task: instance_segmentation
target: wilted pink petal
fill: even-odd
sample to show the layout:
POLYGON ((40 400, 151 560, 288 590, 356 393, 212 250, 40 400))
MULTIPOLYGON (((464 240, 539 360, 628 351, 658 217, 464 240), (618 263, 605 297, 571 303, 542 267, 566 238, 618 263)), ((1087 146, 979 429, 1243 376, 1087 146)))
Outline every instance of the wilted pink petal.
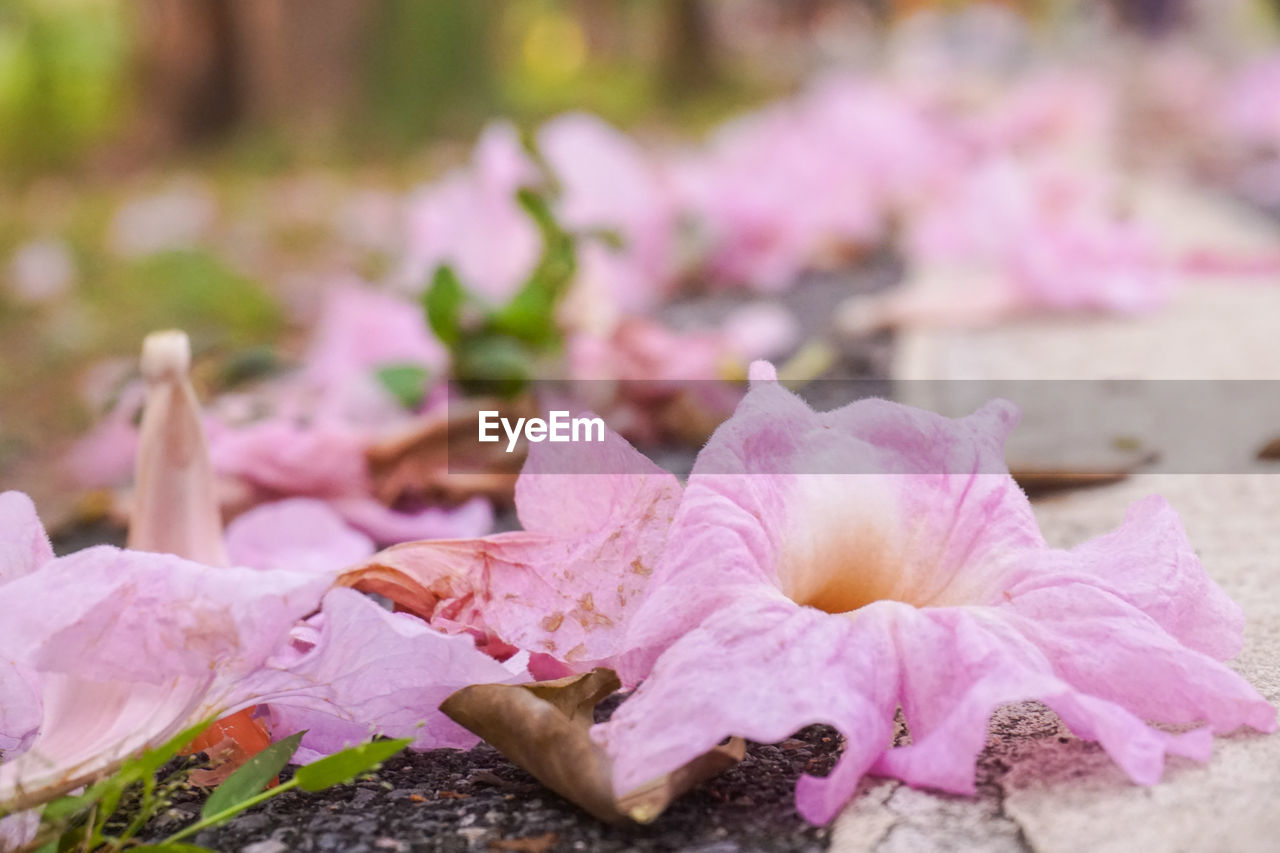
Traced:
POLYGON ((314 609, 330 581, 312 574, 237 568, 213 569, 172 555, 127 551, 100 545, 50 562, 41 569, 3 587, 8 610, 0 640, 0 655, 29 662, 41 672, 61 672, 105 681, 162 682, 173 674, 207 675, 211 660, 217 660, 222 678, 246 673, 272 653, 297 619, 314 609))
POLYGON ((9 760, 27 749, 37 733, 41 722, 41 709, 40 694, 34 673, 28 668, 6 659, 0 659, 0 760, 9 760))
POLYGON ((279 736, 304 729, 308 731, 302 746, 313 755, 333 752, 378 734, 396 737, 413 737, 418 748, 452 747, 469 748, 478 739, 436 711, 440 703, 459 688, 476 683, 496 683, 527 679, 527 674, 514 672, 477 650, 471 637, 442 634, 412 615, 389 612, 355 591, 339 589, 326 594, 318 628, 296 657, 266 666, 236 687, 256 697, 255 701, 269 706, 271 731, 279 736))
POLYGON ((331 497, 367 490, 368 475, 364 452, 368 442, 364 431, 332 422, 304 425, 285 419, 273 418, 222 434, 213 443, 211 450, 214 466, 220 473, 236 477, 274 494, 331 497))
POLYGON ((30 498, 23 493, 11 491, 0 493, 0 586, 31 573, 55 557, 51 545, 30 498))
POLYGON ((421 305, 359 283, 347 283, 333 288, 327 293, 306 360, 302 378, 318 394, 317 406, 322 410, 344 415, 353 406, 343 404, 361 401, 376 384, 376 370, 387 366, 412 365, 423 368, 432 374, 439 374, 447 360, 444 348, 429 331, 421 305))
POLYGON ((147 745, 160 743, 202 718, 224 710, 227 685, 254 671, 278 648, 295 622, 315 608, 330 581, 303 573, 211 568, 170 555, 120 550, 103 546, 54 560, 2 586, 7 616, 0 628, 0 659, 14 662, 39 689, 42 715, 39 733, 21 756, 0 766, 0 803, 20 802, 45 790, 71 788, 147 745))
POLYGON ((487 299, 503 301, 511 295, 530 272, 540 252, 540 240, 534 224, 514 199, 519 189, 537 180, 537 169, 519 142, 518 132, 510 124, 496 123, 486 128, 477 144, 471 163, 418 192, 409 202, 406 262, 397 275, 407 289, 420 290, 428 285, 437 265, 451 264, 463 282, 487 299))
POLYGON ((861 401, 832 412, 816 413, 773 381, 772 369, 753 365, 751 393, 705 447, 695 466, 647 597, 632 617, 627 643, 641 650, 622 659, 632 677, 649 676, 609 721, 593 730, 613 758, 617 790, 625 793, 732 735, 776 741, 811 723, 831 723, 847 738, 846 754, 830 777, 800 780, 796 805, 810 821, 829 821, 868 771, 956 793, 973 792, 975 759, 987 740, 989 715, 1003 704, 1036 699, 1051 707, 1077 735, 1098 741, 1135 782, 1158 781, 1168 753, 1207 759, 1213 733, 1247 725, 1266 732, 1276 729, 1275 711, 1246 681, 1216 660, 1239 647, 1240 613, 1203 572, 1172 512, 1158 498, 1137 504, 1123 528, 1068 552, 1044 544, 1028 503, 1003 466, 1003 441, 1017 417, 1011 406, 996 402, 958 421, 882 401, 861 401), (911 736, 911 745, 892 749, 890 732, 899 707, 911 736), (1147 721, 1208 726, 1177 735, 1153 728, 1147 721))
POLYGON ((227 528, 226 539, 227 549, 232 563, 262 569, 280 569, 335 574, 344 567, 368 556, 375 551, 374 543, 365 535, 353 529, 325 502, 306 498, 293 498, 256 507, 236 518, 227 528))
POLYGON ((1240 650, 1244 625, 1243 612, 1204 571, 1176 512, 1162 497, 1153 495, 1130 506, 1123 524, 1114 531, 1085 542, 1058 558, 1069 561, 1059 566, 1062 572, 1076 571, 1092 576, 1098 584, 1148 615, 1182 645, 1223 661, 1234 657, 1240 650))
POLYGON ((523 530, 469 540, 415 542, 389 548, 347 574, 346 582, 383 593, 402 603, 412 597, 414 607, 436 627, 494 637, 510 646, 551 656, 581 671, 621 653, 626 617, 643 594, 665 540, 666 531, 680 494, 679 481, 640 454, 616 434, 607 433, 604 443, 534 444, 516 488, 516 504, 523 530))

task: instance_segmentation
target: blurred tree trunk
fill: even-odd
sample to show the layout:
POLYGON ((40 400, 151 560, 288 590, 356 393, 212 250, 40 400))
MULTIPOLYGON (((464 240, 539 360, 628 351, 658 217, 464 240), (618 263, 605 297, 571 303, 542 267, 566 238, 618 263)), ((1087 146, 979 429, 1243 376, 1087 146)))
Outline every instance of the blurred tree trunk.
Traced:
POLYGON ((358 95, 364 73, 360 63, 368 25, 378 4, 370 0, 144 0, 138 5, 139 65, 145 122, 152 138, 162 146, 187 145, 220 137, 245 122, 311 129, 327 127, 358 95))
POLYGON ((161 146, 184 145, 222 134, 240 119, 243 108, 235 32, 230 4, 224 0, 144 0, 138 7, 139 70, 147 141, 161 146))
POLYGON ((666 48, 661 74, 664 91, 667 97, 677 99, 684 95, 704 91, 712 87, 718 78, 714 35, 707 9, 701 0, 667 0, 664 44, 666 48))

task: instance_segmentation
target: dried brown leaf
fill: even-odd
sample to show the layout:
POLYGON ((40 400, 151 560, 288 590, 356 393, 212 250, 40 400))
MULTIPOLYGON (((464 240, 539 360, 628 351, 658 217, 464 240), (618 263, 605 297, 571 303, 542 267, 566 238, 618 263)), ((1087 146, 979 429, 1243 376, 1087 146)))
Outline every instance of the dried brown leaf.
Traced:
MULTIPOLYGON (((505 440, 490 444, 478 442, 478 413, 482 410, 501 410, 505 416, 513 411, 512 404, 488 400, 470 400, 451 403, 447 413, 425 416, 400 432, 369 447, 365 453, 376 496, 389 506, 406 499, 423 499, 454 504, 479 495, 501 503, 511 503, 516 477, 524 458, 523 446, 507 454, 505 440)), ((518 405, 520 415, 530 414, 518 405)))
POLYGON ((703 781, 742 760, 746 744, 736 737, 679 769, 619 798, 613 792, 611 763, 604 750, 589 737, 596 704, 622 687, 617 675, 610 669, 598 668, 589 673, 551 681, 514 685, 493 684, 469 686, 452 694, 440 707, 445 714, 497 748, 501 753, 562 796, 603 821, 617 823, 632 820, 643 824, 653 821, 673 800, 703 781))

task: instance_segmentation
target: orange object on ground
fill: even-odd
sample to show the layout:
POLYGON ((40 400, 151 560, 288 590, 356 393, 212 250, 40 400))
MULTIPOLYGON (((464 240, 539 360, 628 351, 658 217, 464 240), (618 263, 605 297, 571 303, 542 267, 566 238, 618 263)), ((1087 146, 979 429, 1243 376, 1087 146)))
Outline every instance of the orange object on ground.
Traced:
MULTIPOLYGON (((271 744, 270 735, 262 721, 252 716, 252 709, 245 709, 214 722, 183 750, 183 754, 208 753, 211 763, 210 769, 193 771, 190 778, 193 784, 203 787, 210 787, 218 784, 252 757, 271 744)), ((267 787, 274 787, 279 780, 273 779, 267 787)))

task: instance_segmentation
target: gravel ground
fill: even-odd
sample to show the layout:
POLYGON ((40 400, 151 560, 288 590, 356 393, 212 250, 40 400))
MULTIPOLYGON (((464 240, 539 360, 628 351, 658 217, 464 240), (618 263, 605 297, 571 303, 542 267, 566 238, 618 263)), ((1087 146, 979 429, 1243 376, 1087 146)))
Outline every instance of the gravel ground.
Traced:
MULTIPOLYGON (((706 853, 752 851, 821 851, 829 845, 829 829, 807 825, 794 810, 794 784, 802 773, 826 774, 839 756, 839 738, 830 728, 811 727, 779 745, 752 745, 744 761, 679 800, 650 826, 610 826, 599 822, 550 791, 484 743, 468 751, 445 749, 397 755, 372 777, 316 794, 290 791, 224 825, 198 834, 191 841, 225 853, 283 853, 289 851, 508 851, 547 853, 554 851, 700 851, 706 853)), ((189 823, 197 814, 203 797, 191 792, 153 822, 150 830, 160 838, 189 823)))

